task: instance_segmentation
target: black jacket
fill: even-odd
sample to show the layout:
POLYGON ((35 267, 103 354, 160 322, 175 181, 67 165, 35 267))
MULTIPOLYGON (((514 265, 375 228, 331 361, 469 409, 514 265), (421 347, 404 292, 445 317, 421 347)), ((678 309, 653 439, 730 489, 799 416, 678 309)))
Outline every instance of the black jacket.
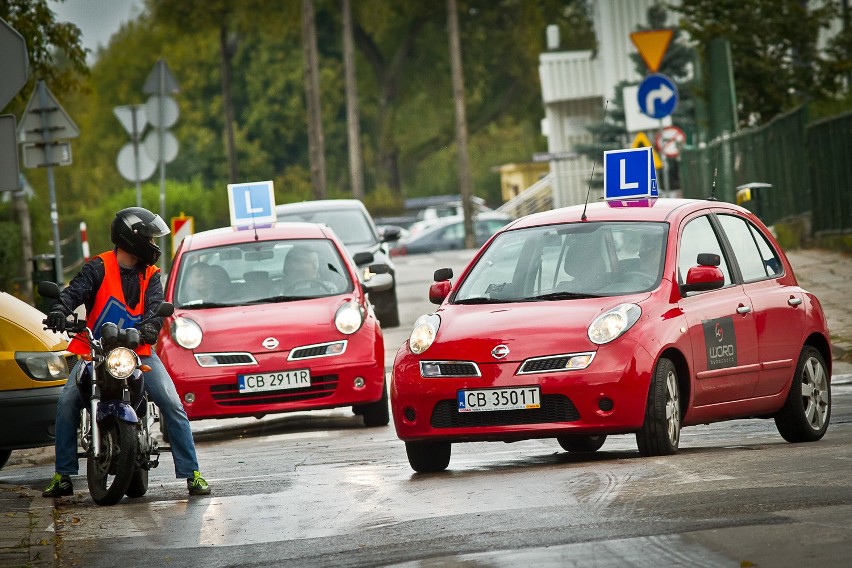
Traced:
MULTIPOLYGON (((104 279, 105 269, 101 257, 95 256, 85 264, 80 271, 60 293, 60 300, 52 303, 50 310, 64 312, 69 316, 79 305, 85 305, 87 315, 91 312, 97 292, 104 279)), ((128 305, 131 309, 136 307, 140 298, 140 280, 145 268, 145 264, 139 263, 134 267, 130 268, 119 267, 123 292, 128 305)), ((145 309, 142 319, 146 319, 152 315, 163 300, 163 290, 159 271, 150 278, 145 296, 145 309)), ((162 318, 158 317, 149 320, 159 331, 163 322, 162 318)))

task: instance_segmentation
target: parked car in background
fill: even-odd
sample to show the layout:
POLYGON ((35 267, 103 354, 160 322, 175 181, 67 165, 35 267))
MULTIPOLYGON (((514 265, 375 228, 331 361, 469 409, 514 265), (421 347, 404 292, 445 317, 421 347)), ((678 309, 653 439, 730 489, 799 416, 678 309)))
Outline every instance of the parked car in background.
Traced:
POLYGON ((44 329, 45 314, 26 303, 5 292, 0 292, 0 469, 7 462, 13 450, 54 445, 55 438, 54 427, 57 399, 78 356, 67 351, 68 342, 63 335, 44 329))
POLYGON ((471 261, 455 283, 450 267, 436 270, 428 298, 440 307, 418 319, 410 336, 396 354, 391 385, 391 408, 398 437, 405 442, 410 466, 417 472, 438 472, 448 467, 452 443, 553 438, 567 452, 594 452, 603 446, 608 435, 634 434, 640 456, 672 455, 678 451, 682 427, 742 418, 772 418, 782 438, 794 443, 819 441, 826 432, 831 416, 831 342, 820 300, 798 284, 789 261, 767 227, 753 213, 732 204, 712 200, 654 199, 631 203, 593 203, 528 215, 500 231, 471 261))
MULTIPOLYGON (((372 218, 362 202, 352 199, 328 199, 285 204, 276 206, 278 222, 296 221, 326 224, 336 233, 354 259, 358 252, 370 252, 373 256, 373 262, 387 265, 393 280, 391 288, 383 292, 370 293, 370 300, 375 307, 376 316, 383 328, 399 327, 399 314, 396 290, 395 267, 390 257, 389 244, 398 241, 400 234, 392 228, 386 230, 380 235, 372 218)), ((357 266, 363 271, 368 264, 362 263, 357 266)))
MULTIPOLYGON (((451 250, 460 250, 465 248, 464 217, 453 216, 440 219, 431 226, 418 233, 413 233, 398 241, 391 251, 391 256, 399 256, 451 250)), ((476 246, 480 247, 494 234, 511 221, 509 216, 498 213, 481 213, 474 219, 474 227, 476 246)))
POLYGON ((253 231, 225 228, 201 232, 185 237, 174 258, 173 275, 167 283, 163 296, 176 307, 173 316, 166 318, 156 350, 168 370, 190 419, 226 418, 349 406, 363 417, 365 426, 380 426, 388 424, 388 397, 385 379, 383 334, 365 294, 380 291, 392 285, 390 275, 381 272, 385 267, 370 262, 371 253, 357 253, 373 274, 366 282, 336 235, 328 226, 310 223, 280 223, 253 231))
MULTIPOLYGON (((412 223, 408 228, 411 234, 416 234, 436 224, 445 219, 454 218, 463 218, 464 213, 463 200, 454 200, 446 201, 429 205, 419 211, 416 215, 416 222, 412 223)), ((475 196, 471 196, 471 203, 473 210, 473 215, 477 216, 484 213, 490 213, 494 210, 487 206, 482 198, 475 196)))

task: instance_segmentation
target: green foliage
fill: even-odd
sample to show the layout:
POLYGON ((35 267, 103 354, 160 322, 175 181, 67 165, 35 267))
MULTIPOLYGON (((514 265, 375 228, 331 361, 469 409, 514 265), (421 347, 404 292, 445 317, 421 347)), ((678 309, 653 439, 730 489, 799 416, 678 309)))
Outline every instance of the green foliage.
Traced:
POLYGON ((19 267, 21 264, 21 240, 20 229, 16 223, 7 221, 0 221, 0 290, 7 291, 14 291, 17 287, 19 267))
POLYGON ((717 37, 725 37, 730 43, 739 117, 742 127, 764 122, 807 101, 819 101, 835 97, 842 88, 841 72, 850 70, 850 39, 852 33, 848 29, 834 39, 829 52, 821 53, 817 46, 819 34, 837 14, 838 3, 794 0, 694 0, 681 3, 676 9, 683 15, 680 25, 700 46, 717 37))

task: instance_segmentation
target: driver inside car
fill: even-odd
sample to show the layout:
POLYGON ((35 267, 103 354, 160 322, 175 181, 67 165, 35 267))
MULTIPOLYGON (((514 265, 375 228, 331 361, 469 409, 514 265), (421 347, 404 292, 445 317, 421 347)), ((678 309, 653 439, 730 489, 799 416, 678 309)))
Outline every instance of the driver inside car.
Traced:
POLYGON ((303 245, 295 245, 286 254, 283 265, 282 284, 282 294, 287 295, 298 295, 316 293, 324 294, 334 291, 337 287, 332 283, 321 279, 319 271, 320 263, 317 251, 303 245))

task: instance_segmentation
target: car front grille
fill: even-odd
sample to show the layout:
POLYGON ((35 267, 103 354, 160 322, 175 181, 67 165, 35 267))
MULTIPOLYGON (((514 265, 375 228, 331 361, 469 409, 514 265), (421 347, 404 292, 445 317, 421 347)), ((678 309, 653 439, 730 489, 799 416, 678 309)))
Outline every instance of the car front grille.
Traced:
POLYGON ((334 356, 340 355, 345 352, 347 345, 347 341, 337 341, 326 343, 306 346, 294 348, 289 355, 288 360, 306 359, 311 358, 334 356))
POLYGON ((479 368, 475 363, 463 361, 420 361, 421 376, 428 378, 455 377, 480 377, 481 375, 479 368))
POLYGON ((268 392, 249 393, 241 394, 236 382, 227 384, 215 385, 210 387, 211 396, 216 404, 223 407, 240 406, 248 406, 266 404, 275 404, 304 401, 323 398, 330 396, 335 392, 338 382, 338 375, 311 376, 311 386, 305 388, 268 392))
POLYGON ((563 395, 543 395, 541 407, 537 409, 476 412, 457 412, 457 400, 442 400, 435 406, 431 418, 431 426, 435 428, 446 428, 502 426, 562 422, 570 422, 579 420, 580 416, 577 410, 569 398, 563 395))
POLYGON ((195 354, 195 357, 200 366, 204 367, 227 366, 257 364, 255 358, 249 353, 236 353, 205 353, 195 354))
POLYGON ((580 356, 589 356, 593 357, 594 353, 572 353, 568 354, 556 355, 532 358, 525 360, 518 369, 517 374, 530 374, 555 371, 573 370, 566 368, 572 358, 580 356))

